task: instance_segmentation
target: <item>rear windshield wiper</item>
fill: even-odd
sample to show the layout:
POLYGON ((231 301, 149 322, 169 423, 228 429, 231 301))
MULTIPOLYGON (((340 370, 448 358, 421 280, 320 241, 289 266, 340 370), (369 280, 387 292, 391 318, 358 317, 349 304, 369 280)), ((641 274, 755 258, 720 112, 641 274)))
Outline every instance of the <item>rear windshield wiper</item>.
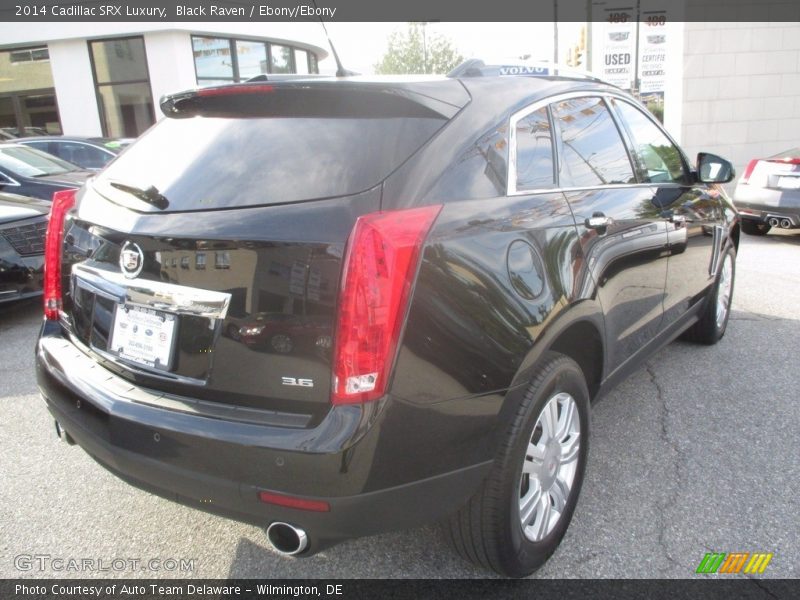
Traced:
POLYGON ((116 182, 108 182, 111 186, 122 191, 130 194, 137 198, 162 210, 166 209, 169 205, 168 199, 160 193, 156 187, 152 185, 145 189, 116 182))

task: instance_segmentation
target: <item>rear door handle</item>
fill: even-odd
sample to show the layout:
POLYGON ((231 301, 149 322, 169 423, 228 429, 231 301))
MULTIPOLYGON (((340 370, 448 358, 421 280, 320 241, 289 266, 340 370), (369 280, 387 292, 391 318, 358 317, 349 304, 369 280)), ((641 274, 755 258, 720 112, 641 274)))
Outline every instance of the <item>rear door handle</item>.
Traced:
POLYGON ((595 213, 590 217, 585 219, 585 227, 591 229, 599 230, 601 229, 605 229, 612 223, 612 219, 608 217, 601 213, 595 213))

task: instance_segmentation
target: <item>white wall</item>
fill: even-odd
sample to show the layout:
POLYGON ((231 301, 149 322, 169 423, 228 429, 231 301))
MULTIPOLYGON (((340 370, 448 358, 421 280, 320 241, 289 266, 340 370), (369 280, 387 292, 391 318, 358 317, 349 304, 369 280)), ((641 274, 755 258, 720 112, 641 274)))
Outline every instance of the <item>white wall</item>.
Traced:
POLYGON ((193 88, 197 86, 191 42, 189 33, 180 31, 165 31, 145 34, 144 38, 155 114, 157 120, 163 116, 158 103, 160 98, 166 94, 193 88))
POLYGON ((750 159, 772 155, 800 144, 800 22, 744 22, 740 23, 714 22, 685 23, 683 61, 682 144, 691 157, 701 150, 715 152, 732 161, 740 175, 750 159))
POLYGON ((62 129, 65 135, 100 136, 102 133, 87 42, 79 39, 54 42, 48 44, 52 71, 62 129))

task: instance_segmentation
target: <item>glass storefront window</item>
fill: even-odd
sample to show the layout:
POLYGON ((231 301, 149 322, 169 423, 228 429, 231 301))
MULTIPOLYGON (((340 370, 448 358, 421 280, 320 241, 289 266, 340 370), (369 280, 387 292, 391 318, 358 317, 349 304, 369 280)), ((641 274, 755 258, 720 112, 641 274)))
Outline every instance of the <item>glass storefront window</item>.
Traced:
POLYGON ((46 48, 29 49, 0 52, 0 94, 45 88, 53 88, 54 86, 48 52, 46 48))
POLYGON ((271 73, 292 73, 291 48, 284 46, 272 44, 271 47, 271 73))
POLYGON ((213 78, 222 79, 227 78, 234 79, 234 68, 230 40, 221 38, 197 37, 192 37, 192 42, 197 78, 213 78))
POLYGON ((301 74, 309 74, 308 53, 303 50, 295 49, 294 53, 296 69, 296 73, 301 74))
POLYGON ((289 74, 295 73, 305 74, 318 72, 316 55, 306 50, 280 44, 270 44, 266 42, 258 41, 200 36, 191 36, 197 83, 200 87, 245 81, 258 75, 274 73, 289 74))
POLYGON ((261 42, 254 42, 238 40, 235 42, 236 48, 236 53, 240 80, 244 80, 262 74, 267 73, 267 56, 266 45, 261 42))
POLYGON ((136 137, 154 123, 153 104, 149 82, 119 84, 98 87, 99 108, 104 122, 104 134, 110 137, 136 137))
POLYGON ((142 38, 126 38, 91 42, 91 48, 96 84, 106 83, 127 82, 148 79, 144 44, 142 38))
POLYGON ((34 47, 0 51, 0 127, 4 132, 1 137, 27 135, 61 134, 61 127, 54 89, 48 47, 34 47))
POLYGON ((99 110, 104 135, 111 137, 136 137, 155 122, 155 116, 143 38, 138 37, 93 41, 89 42, 99 110))

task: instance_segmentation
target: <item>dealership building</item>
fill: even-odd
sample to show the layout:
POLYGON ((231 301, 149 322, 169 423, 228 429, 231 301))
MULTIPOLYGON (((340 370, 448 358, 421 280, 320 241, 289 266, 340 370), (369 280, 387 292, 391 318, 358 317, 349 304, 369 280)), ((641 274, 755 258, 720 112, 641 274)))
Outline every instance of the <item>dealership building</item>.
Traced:
POLYGON ((0 29, 0 128, 34 128, 33 132, 90 136, 136 137, 160 117, 159 98, 165 94, 193 87, 241 81, 263 73, 317 73, 319 61, 327 56, 321 28, 287 23, 3 23, 0 29))
MULTIPOLYGON (((157 101, 164 94, 194 87, 243 80, 262 73, 317 73, 319 61, 328 55, 324 33, 318 23, 265 22, 259 23, 0 23, 0 128, 34 127, 38 131, 90 136, 137 136, 161 116, 157 101)), ((560 63, 570 58, 620 87, 634 90, 658 116, 691 156, 703 149, 729 158, 740 173, 751 158, 769 156, 800 145, 800 24, 796 21, 754 22, 674 21, 668 11, 643 12, 640 20, 605 18, 621 14, 613 2, 593 1, 595 20, 589 23, 560 23, 553 37, 560 63)))

